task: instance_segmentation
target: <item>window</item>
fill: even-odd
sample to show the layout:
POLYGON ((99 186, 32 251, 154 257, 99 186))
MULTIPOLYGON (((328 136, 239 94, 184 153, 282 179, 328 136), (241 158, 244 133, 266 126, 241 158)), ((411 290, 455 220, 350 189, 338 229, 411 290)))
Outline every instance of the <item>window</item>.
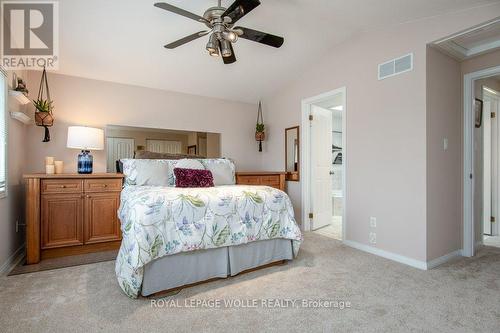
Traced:
POLYGON ((0 68, 0 197, 5 197, 7 193, 7 115, 7 103, 6 98, 7 94, 6 87, 7 76, 5 72, 0 68))

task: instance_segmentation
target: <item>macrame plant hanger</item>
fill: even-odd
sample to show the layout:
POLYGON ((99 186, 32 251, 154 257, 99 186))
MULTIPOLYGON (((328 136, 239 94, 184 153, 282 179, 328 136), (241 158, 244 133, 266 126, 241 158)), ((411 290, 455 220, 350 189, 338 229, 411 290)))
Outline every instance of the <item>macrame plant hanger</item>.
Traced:
POLYGON ((50 133, 48 127, 52 127, 54 120, 52 112, 52 101, 50 97, 49 84, 48 86, 47 74, 44 66, 43 70, 39 90, 37 98, 37 102, 46 101, 46 105, 47 109, 43 111, 40 110, 36 104, 35 117, 35 121, 37 126, 41 126, 45 129, 43 142, 50 142, 50 133), (44 100, 43 97, 45 91, 46 99, 44 100))
MULTIPOLYGON (((262 152, 262 141, 265 140, 265 133, 263 129, 261 130, 263 131, 256 131, 256 139, 259 143, 259 152, 262 152)), ((260 100, 259 102, 257 120, 257 126, 262 125, 262 128, 264 124, 263 119, 262 106, 260 100)))

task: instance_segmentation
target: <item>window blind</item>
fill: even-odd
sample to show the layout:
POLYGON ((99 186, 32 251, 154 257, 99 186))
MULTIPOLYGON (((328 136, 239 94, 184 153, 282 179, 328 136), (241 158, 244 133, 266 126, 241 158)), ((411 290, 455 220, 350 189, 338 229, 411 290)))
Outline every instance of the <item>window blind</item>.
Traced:
POLYGON ((0 196, 5 196, 7 187, 7 176, 6 172, 7 170, 7 123, 6 125, 7 117, 7 99, 6 101, 7 91, 6 89, 7 85, 6 83, 7 79, 6 72, 0 68, 0 196))

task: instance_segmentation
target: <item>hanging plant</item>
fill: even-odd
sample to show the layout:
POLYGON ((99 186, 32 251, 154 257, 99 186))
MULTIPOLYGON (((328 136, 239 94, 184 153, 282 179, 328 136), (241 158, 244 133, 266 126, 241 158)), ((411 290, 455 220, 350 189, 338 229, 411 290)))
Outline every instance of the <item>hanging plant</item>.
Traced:
POLYGON ((263 122, 263 119, 261 102, 259 102, 258 112, 256 128, 255 138, 259 143, 259 152, 262 152, 262 143, 265 139, 265 126, 263 122))
POLYGON ((43 142, 50 142, 50 135, 48 127, 52 126, 54 122, 53 111, 53 102, 50 97, 50 95, 46 71, 44 66, 42 74, 39 91, 38 94, 37 99, 32 102, 35 107, 35 122, 37 126, 44 127, 45 130, 43 142), (45 99, 44 96, 44 89, 45 91, 45 99))

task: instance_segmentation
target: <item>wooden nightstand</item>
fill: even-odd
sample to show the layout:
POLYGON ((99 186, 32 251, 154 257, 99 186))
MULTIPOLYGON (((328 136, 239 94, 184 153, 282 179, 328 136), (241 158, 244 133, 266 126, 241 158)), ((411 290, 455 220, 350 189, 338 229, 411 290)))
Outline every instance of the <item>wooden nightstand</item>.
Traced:
POLYGON ((273 187, 285 191, 285 172, 236 172, 236 184, 247 185, 263 185, 273 187))
POLYGON ((119 248, 121 241, 120 221, 117 216, 123 179, 123 174, 100 173, 86 175, 80 174, 57 174, 53 175, 39 174, 28 174, 23 176, 26 181, 26 232, 27 264, 33 264, 47 258, 95 252, 119 248))

